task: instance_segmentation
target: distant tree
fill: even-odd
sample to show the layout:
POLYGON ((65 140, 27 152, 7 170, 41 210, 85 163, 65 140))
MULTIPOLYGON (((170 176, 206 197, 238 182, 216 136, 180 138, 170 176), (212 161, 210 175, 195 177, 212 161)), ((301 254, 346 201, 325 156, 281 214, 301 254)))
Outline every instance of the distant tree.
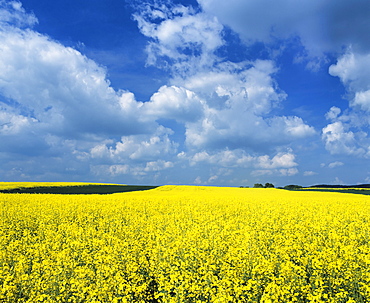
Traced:
POLYGON ((261 185, 263 184, 258 183, 254 184, 253 188, 254 187, 255 188, 262 188, 265 186, 261 185))
POLYGON ((288 185, 283 187, 285 188, 283 189, 292 190, 297 190, 303 188, 302 186, 298 185, 288 185))
POLYGON ((271 183, 265 183, 265 186, 263 187, 268 188, 275 188, 275 186, 271 183))

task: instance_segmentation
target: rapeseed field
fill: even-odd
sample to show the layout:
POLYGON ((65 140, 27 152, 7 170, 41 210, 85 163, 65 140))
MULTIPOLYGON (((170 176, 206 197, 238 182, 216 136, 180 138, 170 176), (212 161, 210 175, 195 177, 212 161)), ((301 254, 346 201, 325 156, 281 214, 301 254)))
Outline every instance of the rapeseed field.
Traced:
POLYGON ((370 302, 370 196, 341 193, 292 191, 273 189, 197 187, 183 186, 163 186, 152 190, 104 195, 4 194, 0 194, 0 302, 219 302, 324 302, 339 303, 370 302))

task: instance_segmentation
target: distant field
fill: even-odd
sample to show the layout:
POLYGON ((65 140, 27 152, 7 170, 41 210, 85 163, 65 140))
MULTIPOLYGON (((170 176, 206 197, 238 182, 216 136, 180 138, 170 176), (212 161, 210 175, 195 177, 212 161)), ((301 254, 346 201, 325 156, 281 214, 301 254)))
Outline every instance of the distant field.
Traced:
POLYGON ((358 188, 301 188, 303 189, 299 189, 299 191, 312 191, 327 192, 331 192, 346 193, 357 194, 370 195, 370 189, 358 188))
POLYGON ((55 186, 53 187, 66 186, 84 186, 93 184, 94 185, 109 185, 107 184, 94 183, 74 182, 0 182, 0 190, 8 189, 21 188, 42 187, 50 187, 55 186))
POLYGON ((51 184, 43 183, 34 183, 36 184, 28 183, 23 184, 21 183, 17 183, 12 186, 7 186, 1 187, 0 183, 0 193, 25 193, 34 194, 38 193, 47 194, 108 194, 126 192, 153 189, 158 186, 150 186, 128 185, 104 184, 88 184, 80 183, 76 184, 70 183, 49 183, 51 184))

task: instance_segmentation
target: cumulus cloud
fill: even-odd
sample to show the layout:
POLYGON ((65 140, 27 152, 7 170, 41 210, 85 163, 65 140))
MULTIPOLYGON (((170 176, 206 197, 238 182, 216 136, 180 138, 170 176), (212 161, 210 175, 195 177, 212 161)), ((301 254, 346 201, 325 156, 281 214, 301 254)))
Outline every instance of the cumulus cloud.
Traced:
POLYGON ((38 22, 34 14, 27 14, 18 1, 0 1, 0 93, 0 140, 7 143, 0 145, 0 155, 7 164, 3 166, 2 174, 10 177, 13 165, 24 166, 22 175, 32 178, 51 178, 62 175, 75 174, 76 178, 87 175, 110 159, 110 164, 107 168, 109 174, 114 175, 131 172, 140 173, 123 163, 122 156, 131 159, 141 159, 142 171, 157 171, 171 166, 168 161, 154 165, 155 161, 168 149, 175 148, 168 138, 171 130, 165 130, 148 115, 143 113, 142 102, 136 101, 133 93, 123 90, 117 91, 112 88, 108 79, 106 69, 77 51, 33 30, 31 26, 38 22), (20 154, 26 156, 24 160, 11 158, 20 154), (56 172, 47 176, 44 171, 52 171, 56 172), (114 150, 108 148, 104 145, 116 146, 114 150), (42 159, 44 165, 35 164, 42 159), (93 164, 88 164, 91 159, 93 164), (117 159, 117 163, 112 162, 117 159))
POLYGON ((212 164, 217 164, 224 167, 239 167, 259 169, 289 169, 294 167, 298 165, 295 161, 295 155, 291 152, 280 152, 271 158, 269 155, 255 156, 248 154, 244 150, 240 149, 234 150, 225 150, 213 153, 209 153, 205 151, 199 152, 194 155, 189 159, 191 164, 193 166, 201 162, 204 162, 212 164))
POLYGON ((257 162, 257 166, 263 168, 269 169, 276 168, 290 168, 297 165, 298 164, 294 162, 295 158, 295 155, 291 153, 284 153, 280 152, 271 159, 267 156, 262 156, 258 157, 257 162))
POLYGON ((265 119, 245 111, 243 107, 239 109, 233 108, 221 110, 209 109, 205 112, 205 116, 202 120, 187 126, 186 135, 186 141, 188 146, 198 148, 218 148, 227 147, 231 149, 242 148, 254 151, 266 150, 273 147, 286 144, 293 140, 306 137, 315 133, 313 128, 305 124, 301 118, 295 117, 274 117, 269 119, 265 119))
POLYGON ((137 165, 129 164, 114 164, 110 165, 106 164, 98 164, 91 167, 91 171, 95 177, 99 177, 103 179, 124 177, 131 180, 133 176, 137 181, 146 177, 150 176, 151 184, 160 175, 160 171, 166 170, 175 166, 173 162, 161 160, 155 160, 157 161, 152 161, 137 165))
POLYGON ((147 102, 142 106, 146 116, 156 119, 173 119, 183 123, 188 122, 197 121, 203 114, 204 102, 193 92, 182 87, 172 86, 171 87, 163 86, 151 97, 149 102, 147 102))
POLYGON ((112 140, 102 143, 96 145, 91 149, 89 154, 90 160, 94 167, 93 172, 96 176, 105 177, 113 177, 121 175, 130 175, 138 177, 142 177, 174 167, 175 163, 167 159, 177 159, 177 150, 178 144, 172 141, 169 137, 173 132, 169 129, 159 126, 152 134, 146 135, 139 135, 123 136, 120 140, 116 142, 112 140))
MULTIPOLYGON (((102 179, 108 176, 116 178, 122 175, 140 178, 157 176, 163 171, 170 171, 174 167, 211 165, 228 171, 212 171, 207 177, 199 176, 208 183, 217 182, 232 169, 247 168, 257 173, 290 176, 298 174, 297 163, 293 151, 282 152, 294 141, 306 138, 315 134, 315 129, 299 117, 276 115, 276 111, 288 96, 278 86, 275 77, 279 70, 272 60, 247 60, 243 62, 231 62, 217 55, 217 51, 226 44, 223 38, 224 28, 217 18, 199 10, 174 4, 163 5, 156 1, 154 5, 141 5, 135 16, 141 31, 149 40, 147 48, 148 59, 146 64, 167 70, 170 78, 169 83, 161 87, 145 102, 138 102, 132 92, 113 89, 107 77, 106 69, 79 52, 33 30, 32 26, 38 21, 34 15, 26 13, 18 1, 0 2, 0 140, 8 143, 0 146, 0 155, 6 157, 16 153, 23 153, 33 157, 23 163, 25 168, 21 175, 30 177, 33 173, 45 179, 62 174, 79 176, 92 174, 102 179), (180 133, 161 121, 172 120, 182 125, 180 133), (56 173, 46 174, 52 167, 56 173), (36 164, 45 158, 42 165, 36 164)), ((330 150, 339 149, 334 134, 341 133, 339 128, 326 131, 324 140, 328 141, 330 150)), ((357 103, 364 106, 367 96, 359 94, 357 103)), ((12 161, 7 161, 7 170, 11 171, 12 161)), ((342 138, 350 132, 343 127, 342 138)), ((346 146, 352 146, 349 140, 346 146)))
POLYGON ((134 129, 138 132, 143 131, 144 127, 134 118, 141 104, 128 98, 126 92, 116 92, 111 88, 104 69, 75 50, 64 46, 44 36, 30 30, 21 30, 13 28, 0 32, 0 50, 2 54, 0 61, 0 92, 3 97, 1 101, 2 107, 6 106, 15 115, 30 116, 38 121, 34 125, 48 132, 64 133, 68 136, 89 133, 130 134, 134 129))
POLYGON ((146 163, 146 168, 145 166, 144 171, 158 171, 170 168, 171 168, 175 165, 172 162, 168 161, 160 160, 156 160, 158 161, 151 161, 146 163))
POLYGON ((359 156, 368 156, 368 152, 366 149, 367 134, 364 132, 359 132, 361 131, 355 133, 348 129, 350 127, 346 124, 340 121, 335 122, 330 124, 323 128, 322 133, 322 138, 325 142, 325 146, 328 151, 332 154, 343 154, 359 156), (364 144, 365 148, 361 145, 364 144))
MULTIPOLYGON (((117 175, 127 174, 130 172, 130 168, 129 165, 126 165, 118 164, 116 165, 112 165, 108 167, 107 168, 110 174, 114 176, 117 175)), ((101 167, 99 166, 96 167, 98 168, 97 172, 101 172, 101 167)))
MULTIPOLYGON (((262 42, 273 47, 276 40, 281 43, 298 40, 305 48, 306 54, 297 54, 296 58, 308 56, 312 62, 307 65, 316 70, 317 63, 328 62, 325 58, 328 53, 339 57, 337 63, 330 66, 329 74, 339 78, 347 90, 347 97, 349 101, 349 108, 342 110, 334 105, 325 116, 331 123, 322 129, 322 138, 328 151, 333 154, 343 154, 369 157, 369 141, 368 137, 370 121, 369 115, 370 109, 370 79, 368 71, 370 67, 370 43, 367 35, 370 29, 370 20, 367 15, 370 10, 370 1, 360 0, 349 2, 344 0, 336 1, 301 1, 297 3, 285 0, 274 1, 268 0, 255 2, 251 1, 233 0, 222 3, 212 0, 198 0, 203 11, 218 18, 220 22, 231 27, 243 40, 248 45, 252 45, 256 42, 262 42)), ((291 118, 279 117, 271 120, 284 135, 278 138, 284 138, 289 132, 288 124, 295 120, 291 118)), ((302 133, 302 137, 315 132, 297 118, 300 123, 290 130, 290 135, 302 133)))
POLYGON ((280 152, 272 158, 266 155, 257 157, 254 166, 261 169, 253 170, 252 174, 256 176, 267 175, 272 175, 272 174, 284 176, 293 176, 298 174, 298 170, 295 166, 299 165, 295 161, 295 155, 290 152, 284 153, 280 152))
POLYGON ((363 110, 367 112, 370 112, 370 90, 366 90, 368 91, 360 91, 355 93, 355 96, 352 103, 352 106, 358 106, 363 110))
POLYGON ((146 4, 140 7, 139 12, 134 16, 142 33, 152 39, 147 48, 148 57, 147 64, 171 68, 176 70, 179 74, 195 72, 200 67, 211 66, 214 59, 214 51, 224 43, 221 34, 223 27, 215 18, 203 13, 194 11, 191 7, 187 7, 180 5, 164 6, 166 5, 159 5, 155 2, 153 6, 146 4))
POLYGON ((347 97, 349 100, 349 108, 343 112, 337 107, 332 107, 326 115, 326 118, 332 122, 322 129, 322 135, 326 148, 333 154, 341 154, 354 155, 362 157, 369 157, 369 153, 370 141, 368 136, 370 123, 370 77, 368 71, 370 67, 370 53, 363 53, 355 52, 352 48, 348 48, 345 54, 339 57, 337 63, 330 66, 329 71, 330 74, 339 78, 347 90, 347 97))
POLYGON ((212 108, 221 109, 239 105, 244 106, 246 111, 251 112, 256 115, 266 115, 274 108, 278 107, 282 101, 286 98, 286 94, 278 88, 277 84, 273 78, 277 71, 273 61, 269 60, 257 60, 253 62, 248 61, 246 62, 234 63, 230 62, 216 63, 211 70, 200 69, 196 75, 190 75, 184 79, 178 79, 176 76, 173 81, 195 92, 203 98, 207 100, 207 104, 212 108))
POLYGON ((172 141, 169 137, 173 132, 169 129, 160 126, 152 135, 139 135, 123 136, 120 141, 116 142, 112 145, 112 142, 103 143, 97 145, 92 148, 90 154, 93 159, 98 159, 114 163, 124 163, 130 160, 134 161, 139 160, 143 161, 161 157, 169 154, 176 155, 177 153, 177 144, 172 141))
POLYGON ((223 26, 217 19, 199 11, 179 5, 166 6, 156 3, 151 6, 147 5, 141 8, 135 16, 142 33, 150 39, 147 50, 149 63, 169 71, 172 78, 169 82, 173 85, 163 87, 143 106, 148 114, 154 117, 174 118, 177 122, 184 123, 187 147, 194 150, 233 149, 265 150, 289 143, 293 140, 308 137, 316 132, 299 117, 270 115, 273 109, 277 108, 286 97, 285 93, 279 89, 274 77, 278 70, 272 60, 260 60, 240 62, 231 62, 217 56, 217 50, 225 44, 222 37, 223 26))
POLYGON ((333 76, 339 77, 342 82, 346 87, 349 93, 350 105, 352 108, 362 110, 369 113, 370 111, 370 76, 368 72, 370 68, 370 49, 368 53, 357 53, 350 49, 346 53, 339 58, 336 64, 331 65, 328 72, 333 76))
POLYGON ((335 106, 331 107, 329 111, 325 114, 326 119, 334 121, 337 119, 341 112, 341 109, 335 106))

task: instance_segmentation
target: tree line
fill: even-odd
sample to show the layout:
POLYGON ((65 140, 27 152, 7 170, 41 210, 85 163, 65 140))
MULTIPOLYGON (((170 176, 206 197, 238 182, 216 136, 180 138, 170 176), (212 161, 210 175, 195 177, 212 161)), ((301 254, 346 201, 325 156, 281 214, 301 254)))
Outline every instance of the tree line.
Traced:
MULTIPOLYGON (((275 188, 274 184, 270 183, 265 183, 264 185, 260 183, 255 183, 253 187, 254 188, 275 188)), ((303 187, 299 185, 287 185, 283 187, 276 187, 280 189, 295 190, 302 189, 303 187)), ((243 186, 240 186, 240 188, 243 188, 243 186)))

